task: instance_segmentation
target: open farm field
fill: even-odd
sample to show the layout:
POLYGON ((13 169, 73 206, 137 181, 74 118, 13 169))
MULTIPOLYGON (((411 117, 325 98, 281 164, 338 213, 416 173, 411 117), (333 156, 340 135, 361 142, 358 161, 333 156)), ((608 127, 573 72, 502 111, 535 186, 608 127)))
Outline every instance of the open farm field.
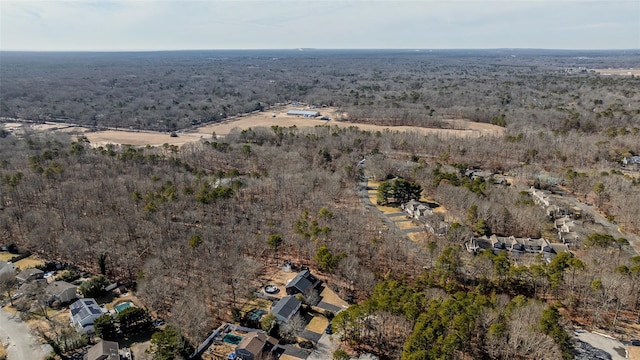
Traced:
POLYGON ((228 135, 235 129, 242 130, 250 128, 278 126, 283 127, 293 127, 337 126, 344 128, 355 126, 363 130, 375 132, 388 130, 406 132, 416 132, 422 135, 435 134, 448 138, 463 137, 479 137, 485 135, 501 136, 505 128, 490 124, 473 122, 461 119, 442 120, 452 128, 445 129, 421 127, 415 126, 387 126, 339 121, 335 120, 337 108, 325 108, 320 110, 322 116, 328 116, 330 120, 321 120, 317 118, 303 118, 299 116, 287 115, 287 111, 294 108, 287 108, 276 112, 269 111, 253 114, 239 118, 205 126, 184 132, 188 134, 212 135, 214 133, 218 136, 228 135))
POLYGON ((144 132, 132 131, 106 130, 107 131, 88 132, 83 135, 95 146, 110 144, 125 144, 137 146, 143 146, 147 145, 156 146, 162 145, 166 143, 172 145, 182 145, 188 142, 198 141, 201 137, 199 136, 184 136, 172 137, 167 133, 144 132))
POLYGON ((608 69, 592 69, 597 73, 603 75, 611 75, 636 76, 640 76, 640 69, 628 68, 630 69, 614 69, 610 68, 608 69))

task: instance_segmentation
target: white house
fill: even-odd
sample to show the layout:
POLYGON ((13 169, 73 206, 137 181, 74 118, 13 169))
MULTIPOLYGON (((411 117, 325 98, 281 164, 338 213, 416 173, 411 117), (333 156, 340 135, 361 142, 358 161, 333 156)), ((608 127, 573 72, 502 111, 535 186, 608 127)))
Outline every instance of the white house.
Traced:
POLYGON ((70 308, 71 321, 78 331, 84 333, 93 333, 94 331, 93 324, 96 319, 106 313, 106 309, 100 307, 94 299, 90 298, 84 298, 77 301, 70 305, 69 310, 70 308))

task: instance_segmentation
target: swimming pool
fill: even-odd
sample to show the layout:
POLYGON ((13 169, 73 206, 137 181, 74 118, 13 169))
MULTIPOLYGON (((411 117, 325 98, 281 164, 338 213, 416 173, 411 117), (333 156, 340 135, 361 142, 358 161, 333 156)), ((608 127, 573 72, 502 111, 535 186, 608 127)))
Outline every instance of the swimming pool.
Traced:
POLYGON ((114 307, 116 312, 119 313, 128 308, 134 306, 134 305, 132 302, 128 301, 115 305, 114 307))
POLYGON ((223 337, 222 341, 233 345, 237 345, 244 339, 242 338, 244 337, 231 334, 227 334, 223 337))

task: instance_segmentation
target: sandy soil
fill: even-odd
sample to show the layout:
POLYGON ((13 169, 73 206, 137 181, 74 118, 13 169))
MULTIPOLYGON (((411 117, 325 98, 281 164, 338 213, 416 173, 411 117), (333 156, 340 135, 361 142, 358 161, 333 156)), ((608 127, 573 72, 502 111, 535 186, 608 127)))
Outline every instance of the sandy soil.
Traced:
POLYGON ((182 145, 186 143, 200 140, 200 136, 184 136, 172 137, 166 133, 141 132, 108 130, 107 131, 89 132, 84 134, 92 145, 101 145, 103 146, 110 143, 115 144, 126 144, 139 146, 150 145, 162 145, 165 143, 172 145, 182 145))
POLYGON ((634 360, 640 360, 640 347, 636 346, 629 346, 628 348, 629 354, 629 358, 627 359, 634 360))
POLYGON ((632 69, 592 69, 597 73, 603 75, 621 75, 630 76, 632 75, 636 76, 640 76, 640 69, 636 69, 630 68, 632 69))

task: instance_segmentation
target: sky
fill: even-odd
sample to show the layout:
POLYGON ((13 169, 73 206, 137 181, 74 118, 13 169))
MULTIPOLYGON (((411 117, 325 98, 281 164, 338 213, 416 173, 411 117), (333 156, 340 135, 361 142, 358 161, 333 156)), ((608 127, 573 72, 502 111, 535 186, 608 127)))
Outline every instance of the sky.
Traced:
POLYGON ((0 0, 0 50, 31 51, 113 51, 146 50, 243 49, 284 49, 307 48, 334 49, 474 49, 499 48, 589 49, 640 49, 640 0, 611 1, 579 0, 512 0, 508 1, 462 0, 288 0, 284 1, 214 0, 0 0))

